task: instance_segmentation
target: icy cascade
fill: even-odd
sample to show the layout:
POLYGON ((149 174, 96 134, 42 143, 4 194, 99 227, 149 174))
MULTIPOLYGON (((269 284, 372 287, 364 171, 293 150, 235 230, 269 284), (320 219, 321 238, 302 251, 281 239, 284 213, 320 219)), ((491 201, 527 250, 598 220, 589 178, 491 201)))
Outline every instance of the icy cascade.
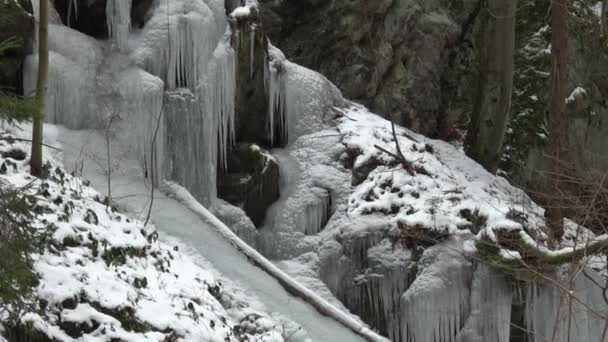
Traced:
MULTIPOLYGON (((289 121, 286 111, 286 97, 285 92, 286 90, 284 65, 286 61, 284 54, 280 50, 269 44, 268 51, 268 61, 265 65, 265 84, 268 95, 268 112, 269 132, 272 144, 274 142, 275 136, 275 129, 278 123, 279 133, 286 142, 288 136, 287 127, 289 121)), ((251 52, 251 63, 253 63, 253 55, 251 52)))
POLYGON ((456 341, 456 335, 464 324, 464 318, 468 316, 470 308, 469 300, 470 296, 471 264, 459 253, 460 247, 452 245, 440 245, 432 247, 426 250, 418 264, 421 269, 414 282, 403 295, 401 299, 401 330, 402 334, 401 341, 422 342, 451 342, 456 341))
POLYGON ((164 80, 166 89, 171 93, 166 97, 165 110, 167 129, 166 135, 181 141, 168 141, 165 160, 169 163, 162 168, 169 179, 177 181, 194 194, 196 198, 205 205, 210 205, 216 196, 216 171, 218 158, 221 165, 225 165, 228 148, 235 137, 234 127, 235 121, 234 105, 236 84, 236 54, 230 43, 230 37, 222 1, 216 0, 206 2, 193 0, 170 1, 164 0, 159 3, 151 18, 144 28, 141 43, 131 55, 138 65, 164 80), (175 151, 176 146, 185 146, 185 151, 175 151))
POLYGON ((304 201, 305 201, 302 205, 297 221, 298 227, 302 227, 305 235, 316 235, 323 229, 328 220, 331 213, 331 197, 329 191, 325 189, 317 187, 310 188, 310 193, 306 194, 304 201))
POLYGON ((235 109, 236 87, 236 53, 232 47, 228 44, 228 40, 219 44, 214 52, 213 59, 210 64, 210 76, 211 84, 209 85, 208 100, 209 105, 207 111, 213 113, 216 119, 218 148, 219 152, 220 165, 227 168, 227 157, 228 147, 234 143, 235 135, 235 109))
POLYGON ((376 236, 370 233, 352 243, 346 243, 345 249, 354 251, 349 257, 352 267, 359 271, 352 279, 348 278, 343 279, 340 287, 347 290, 338 290, 338 293, 343 292, 340 297, 347 307, 361 317, 369 324, 377 329, 393 341, 398 341, 401 337, 401 317, 400 300, 402 295, 411 283, 414 276, 410 252, 399 245, 395 246, 389 238, 382 239, 382 235, 376 236), (349 286, 348 282, 352 282, 354 286, 349 286))
MULTIPOLYGON (((179 1, 171 0, 163 0, 158 5, 151 18, 144 28, 142 44, 135 50, 132 56, 139 66, 162 79, 170 91, 179 88, 187 88, 194 90, 203 80, 217 43, 226 30, 218 32, 215 15, 204 1, 186 0, 179 1)), ((225 17, 216 19, 221 20, 225 23, 225 17)))
POLYGON ((272 139, 276 138, 275 130, 277 127, 284 141, 292 143, 300 136, 322 130, 325 125, 324 120, 326 115, 332 107, 344 105, 344 100, 340 91, 327 79, 323 75, 290 62, 285 57, 281 51, 269 44, 268 51, 268 61, 265 72, 266 84, 268 95, 269 110, 268 114, 269 128, 272 139))
MULTIPOLYGON (((153 184, 158 185, 165 175, 163 169, 165 154, 165 121, 163 117, 163 100, 164 84, 160 79, 138 68, 133 67, 120 72, 117 76, 112 93, 117 95, 112 96, 114 110, 117 110, 120 117, 126 118, 125 122, 127 131, 128 145, 132 150, 132 154, 138 157, 145 177, 152 180, 153 184)), ((107 126, 110 122, 106 118, 103 129, 113 129, 107 126)))
POLYGON ((566 277, 560 286, 554 286, 532 285, 528 286, 525 313, 527 330, 531 332, 531 339, 537 342, 598 341, 603 334, 605 322, 604 317, 607 303, 603 297, 601 287, 597 285, 604 282, 592 271, 586 271, 587 274, 577 273, 571 282, 566 277))
POLYGON ((131 6, 132 0, 108 0, 106 6, 106 10, 108 33, 110 38, 117 48, 122 51, 126 51, 128 46, 128 42, 131 26, 131 6))
POLYGON ((471 291, 471 314, 463 329, 455 341, 462 342, 509 342, 510 338, 512 298, 513 296, 511 282, 505 276, 500 274, 485 264, 478 264, 474 274, 474 278, 471 291))
POLYGON ((196 96, 186 89, 173 92, 168 92, 165 97, 166 134, 167 138, 166 145, 166 156, 165 171, 167 179, 172 179, 190 190, 193 195, 204 205, 209 205, 215 196, 216 151, 212 148, 218 144, 213 129, 214 119, 210 111, 201 112, 200 97, 196 96), (196 165, 196 167, 188 167, 188 165, 196 165))
MULTIPOLYGON (((98 127, 99 121, 94 114, 97 108, 94 94, 97 90, 96 77, 96 71, 101 62, 102 51, 96 40, 62 25, 49 24, 49 69, 47 99, 45 108, 47 121, 54 123, 63 124, 70 128, 78 129, 98 127)), ((31 95, 35 93, 38 63, 37 55, 31 55, 26 60, 24 70, 24 95, 31 95)))
MULTIPOLYGON (((216 160, 225 163, 228 147, 234 138, 234 102, 236 83, 236 55, 231 46, 223 0, 161 0, 156 3, 151 18, 137 35, 130 32, 130 20, 131 0, 108 0, 106 9, 108 30, 114 48, 59 23, 49 27, 50 65, 46 120, 73 129, 107 129, 108 122, 112 124, 113 136, 129 141, 125 144, 139 160, 145 176, 157 184, 165 177, 185 185, 207 206, 215 196, 216 160), (183 140, 179 145, 186 146, 187 152, 176 151, 167 139, 168 133, 183 140), (190 94, 180 97, 175 94, 190 94), (165 97, 164 91, 171 92, 165 97)), ((31 56, 27 60, 24 81, 26 94, 33 93, 36 81, 37 56, 31 56)))

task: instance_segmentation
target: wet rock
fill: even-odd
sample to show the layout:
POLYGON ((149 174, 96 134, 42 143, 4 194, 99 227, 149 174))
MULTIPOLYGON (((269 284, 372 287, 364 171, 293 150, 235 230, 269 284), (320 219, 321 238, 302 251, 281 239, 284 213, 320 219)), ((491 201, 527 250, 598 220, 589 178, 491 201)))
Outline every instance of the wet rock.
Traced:
POLYGON ((241 207, 257 227, 260 227, 265 217, 266 211, 271 204, 279 198, 279 167, 275 160, 268 152, 253 144, 242 143, 234 147, 230 154, 226 170, 220 172, 218 179, 218 193, 219 197, 234 205, 241 207))

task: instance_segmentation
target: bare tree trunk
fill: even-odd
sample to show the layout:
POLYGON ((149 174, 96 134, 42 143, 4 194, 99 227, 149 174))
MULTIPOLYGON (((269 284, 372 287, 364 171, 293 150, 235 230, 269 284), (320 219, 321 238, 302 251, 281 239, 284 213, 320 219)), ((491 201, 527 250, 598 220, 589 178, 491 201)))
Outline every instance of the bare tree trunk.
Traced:
POLYGON ((33 119, 32 143, 30 164, 31 168, 31 175, 39 177, 42 173, 42 157, 43 127, 45 102, 48 80, 49 57, 48 44, 48 12, 49 0, 39 0, 39 15, 38 54, 39 60, 36 91, 36 99, 37 109, 33 119))
POLYGON ((568 28, 567 24, 568 16, 567 0, 553 0, 551 11, 551 25, 552 29, 551 44, 552 63, 551 74, 551 96, 549 110, 549 143, 548 150, 550 159, 549 188, 549 199, 546 213, 547 223, 553 243, 558 243, 563 235, 563 189, 562 173, 566 171, 562 164, 567 161, 566 154, 568 145, 567 126, 565 114, 566 105, 565 100, 566 96, 565 87, 567 69, 566 68, 568 48, 568 28))
POLYGON ((608 32, 608 26, 607 28, 608 22, 608 0, 603 0, 602 2, 601 15, 601 31, 602 37, 606 37, 608 32))
POLYGON ((480 32, 481 37, 479 72, 479 83, 466 141, 466 149, 469 156, 477 161, 489 171, 493 173, 497 172, 502 152, 504 138, 510 116, 513 81, 515 41, 515 16, 517 4, 517 0, 484 0, 481 5, 481 14, 482 26, 480 32))

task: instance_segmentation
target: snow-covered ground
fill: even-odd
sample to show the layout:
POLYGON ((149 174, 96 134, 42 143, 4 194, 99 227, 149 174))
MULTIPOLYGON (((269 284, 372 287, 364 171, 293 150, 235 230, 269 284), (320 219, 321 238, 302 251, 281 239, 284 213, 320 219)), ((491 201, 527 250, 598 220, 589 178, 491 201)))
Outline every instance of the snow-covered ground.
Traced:
MULTIPOLYGON (((151 220, 160 231, 181 240, 190 249, 210 262, 214 268, 221 270, 222 275, 247 289, 267 311, 278 317, 297 323, 298 327, 294 332, 293 324, 286 330, 292 334, 289 341, 305 341, 308 337, 312 341, 359 341, 364 339, 348 328, 335 320, 319 313, 314 307, 289 293, 277 280, 255 265, 236 247, 202 217, 183 204, 157 190, 154 195, 151 220)), ((104 192, 107 180, 104 170, 95 162, 105 158, 105 140, 99 132, 89 131, 73 131, 57 127, 56 138, 64 148, 63 156, 66 165, 82 165, 81 171, 85 179, 90 180, 92 185, 104 192)), ((123 159, 120 167, 113 172, 111 184, 113 199, 123 208, 141 219, 146 216, 151 192, 141 174, 139 164, 135 161, 123 159)), ((111 145, 111 156, 120 156, 125 147, 119 143, 117 138, 115 145, 111 145)))
MULTIPOLYGON (((20 188, 28 185, 28 193, 35 194, 44 213, 36 217, 36 227, 52 233, 52 239, 43 253, 34 256, 34 267, 42 279, 37 291, 38 301, 46 303, 42 315, 31 313, 24 315, 23 321, 32 323, 35 328, 60 341, 104 341, 114 338, 123 341, 162 341, 171 337, 186 341, 240 341, 247 336, 250 340, 283 341, 290 335, 306 336, 299 326, 290 321, 269 315, 258 299, 216 271, 211 264, 186 244, 157 230, 153 223, 145 227, 142 221, 108 207, 102 203, 104 197, 79 178, 73 176, 63 168, 61 153, 45 147, 44 157, 49 163, 50 176, 46 179, 36 180, 29 175, 27 160, 0 157, 0 164, 9 165, 0 178, 10 186, 20 188)), ((16 149, 29 153, 28 143, 1 141, 0 152, 16 149)), ((59 147, 57 139, 46 138, 47 144, 59 147)), ((199 222, 198 227, 185 226, 181 229, 194 231, 204 225, 199 222)), ((54 135, 55 128, 47 125, 48 137, 54 135)), ((178 230, 178 220, 166 218, 178 230)))

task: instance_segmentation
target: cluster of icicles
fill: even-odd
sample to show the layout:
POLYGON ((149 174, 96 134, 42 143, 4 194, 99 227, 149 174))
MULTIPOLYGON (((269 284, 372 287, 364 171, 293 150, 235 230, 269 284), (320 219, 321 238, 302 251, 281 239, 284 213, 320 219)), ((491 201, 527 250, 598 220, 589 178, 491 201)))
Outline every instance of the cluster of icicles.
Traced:
MULTIPOLYGON (((217 166, 225 162, 227 151, 235 136, 236 48, 231 45, 230 33, 223 0, 158 0, 149 20, 141 31, 131 32, 131 0, 108 0, 106 9, 110 41, 98 41, 62 24, 57 13, 51 13, 49 30, 50 66, 46 113, 48 121, 74 129, 107 129, 110 123, 134 156, 140 160, 143 173, 157 183, 163 179, 171 179, 186 187, 205 206, 215 199, 217 166)), ((457 266, 423 270, 405 292, 405 278, 398 276, 374 280, 352 300, 359 303, 377 303, 369 310, 378 316, 375 321, 387 321, 387 332, 394 341, 413 342, 491 341, 504 342, 509 340, 513 291, 506 282, 484 267, 476 271, 472 285, 465 277, 466 272, 457 266)), ((269 107, 268 116, 269 137, 275 138, 280 134, 292 140, 319 125, 323 111, 341 96, 332 84, 313 73, 288 62, 280 51, 270 46, 265 71, 269 107), (320 114, 302 117, 303 112, 320 114)), ((590 341, 603 334, 604 322, 591 314, 589 309, 573 302, 576 324, 553 324, 567 318, 558 315, 564 301, 559 292, 531 286, 526 292, 526 328, 535 331, 534 341, 590 341)), ((327 193, 319 192, 298 220, 306 234, 316 234, 326 221, 331 202, 327 193)), ((35 90, 38 57, 33 55, 27 58, 24 79, 25 92, 29 95, 35 90)), ((590 304, 603 303, 600 291, 585 290, 595 286, 583 277, 574 285, 590 304)), ((249 62, 253 65, 253 50, 249 62)), ((336 282, 331 288, 338 291, 336 282)))
MULTIPOLYGON (((131 0, 108 0, 106 8, 109 41, 98 41, 62 24, 58 15, 51 6, 49 34, 50 66, 46 111, 47 121, 74 129, 108 129, 108 125, 120 126, 110 128, 129 139, 125 145, 130 147, 132 155, 140 160, 143 173, 156 184, 163 179, 170 179, 187 187, 202 204, 209 205, 215 199, 217 163, 224 164, 229 146, 235 138, 236 47, 232 46, 230 36, 239 32, 230 32, 223 0, 161 0, 157 2, 150 18, 142 30, 131 32, 131 0)), ((274 137, 275 121, 279 120, 281 129, 286 131, 284 70, 279 66, 285 60, 270 56, 266 76, 267 93, 271 104, 269 112, 270 135, 274 137)), ((37 55, 31 55, 26 62, 24 85, 26 96, 36 91, 37 55)), ((77 3, 73 0, 69 4, 69 12, 77 16, 77 3)), ((253 44, 250 61, 253 69, 253 44)))

